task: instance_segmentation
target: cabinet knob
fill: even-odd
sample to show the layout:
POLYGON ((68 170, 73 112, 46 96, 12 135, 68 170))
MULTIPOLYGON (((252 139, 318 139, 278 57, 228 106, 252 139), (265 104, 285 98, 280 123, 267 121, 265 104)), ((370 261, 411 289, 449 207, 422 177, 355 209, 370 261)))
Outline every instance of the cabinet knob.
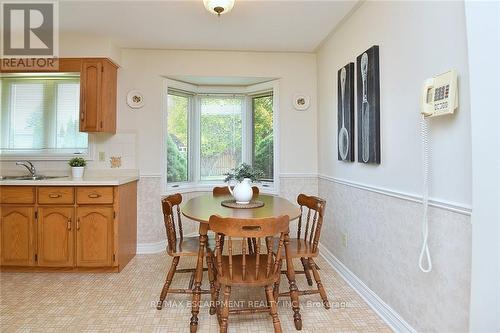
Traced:
POLYGON ((71 230, 71 224, 72 220, 70 217, 67 222, 67 228, 70 232, 71 230))
POLYGON ((80 218, 77 218, 77 222, 76 227, 77 230, 80 230, 80 218))
POLYGON ((88 197, 91 198, 97 198, 101 197, 101 195, 97 193, 92 193, 88 194, 88 197))
POLYGON ((60 198, 61 196, 61 194, 54 193, 50 193, 52 194, 49 194, 49 198, 60 198))

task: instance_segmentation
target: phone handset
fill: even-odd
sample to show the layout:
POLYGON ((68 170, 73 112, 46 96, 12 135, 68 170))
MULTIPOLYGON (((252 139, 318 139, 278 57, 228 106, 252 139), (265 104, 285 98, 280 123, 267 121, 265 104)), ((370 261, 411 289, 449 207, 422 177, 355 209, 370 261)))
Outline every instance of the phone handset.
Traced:
POLYGON ((433 103, 434 95, 434 83, 435 81, 432 77, 431 79, 427 79, 424 84, 422 98, 422 106, 421 113, 424 117, 431 116, 434 112, 434 107, 433 103))

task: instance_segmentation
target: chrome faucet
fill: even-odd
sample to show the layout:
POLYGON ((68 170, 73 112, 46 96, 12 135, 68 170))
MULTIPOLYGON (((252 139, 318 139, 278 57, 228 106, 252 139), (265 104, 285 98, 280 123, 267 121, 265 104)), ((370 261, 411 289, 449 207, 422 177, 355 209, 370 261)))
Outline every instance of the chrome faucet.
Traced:
POLYGON ((36 169, 34 165, 29 161, 18 161, 17 160, 16 165, 20 166, 24 166, 30 173, 31 177, 36 177, 36 169))

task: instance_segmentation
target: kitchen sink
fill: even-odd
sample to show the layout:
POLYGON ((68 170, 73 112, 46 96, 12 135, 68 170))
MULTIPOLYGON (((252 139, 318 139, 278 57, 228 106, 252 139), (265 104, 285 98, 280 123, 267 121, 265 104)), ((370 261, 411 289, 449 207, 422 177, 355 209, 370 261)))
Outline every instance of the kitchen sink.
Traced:
POLYGON ((51 176, 37 175, 35 176, 0 176, 0 181, 5 180, 42 180, 60 178, 66 178, 69 176, 51 176))

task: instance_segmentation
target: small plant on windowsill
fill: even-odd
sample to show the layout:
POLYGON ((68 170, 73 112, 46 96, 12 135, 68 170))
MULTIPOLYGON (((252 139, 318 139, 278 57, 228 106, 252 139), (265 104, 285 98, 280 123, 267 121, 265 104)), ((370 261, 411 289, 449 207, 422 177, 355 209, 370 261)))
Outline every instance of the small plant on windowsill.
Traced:
POLYGON ((85 159, 84 159, 80 157, 76 157, 71 159, 68 163, 70 165, 72 172, 72 177, 75 178, 82 178, 83 176, 86 163, 85 159))
POLYGON ((259 182, 264 175, 262 171, 254 168, 250 164, 242 163, 231 171, 225 174, 225 182, 228 182, 228 188, 231 194, 235 199, 237 203, 242 204, 248 204, 252 198, 253 194, 251 183, 254 182, 259 182), (235 180, 238 182, 234 188, 232 190, 229 184, 231 180, 235 180))

